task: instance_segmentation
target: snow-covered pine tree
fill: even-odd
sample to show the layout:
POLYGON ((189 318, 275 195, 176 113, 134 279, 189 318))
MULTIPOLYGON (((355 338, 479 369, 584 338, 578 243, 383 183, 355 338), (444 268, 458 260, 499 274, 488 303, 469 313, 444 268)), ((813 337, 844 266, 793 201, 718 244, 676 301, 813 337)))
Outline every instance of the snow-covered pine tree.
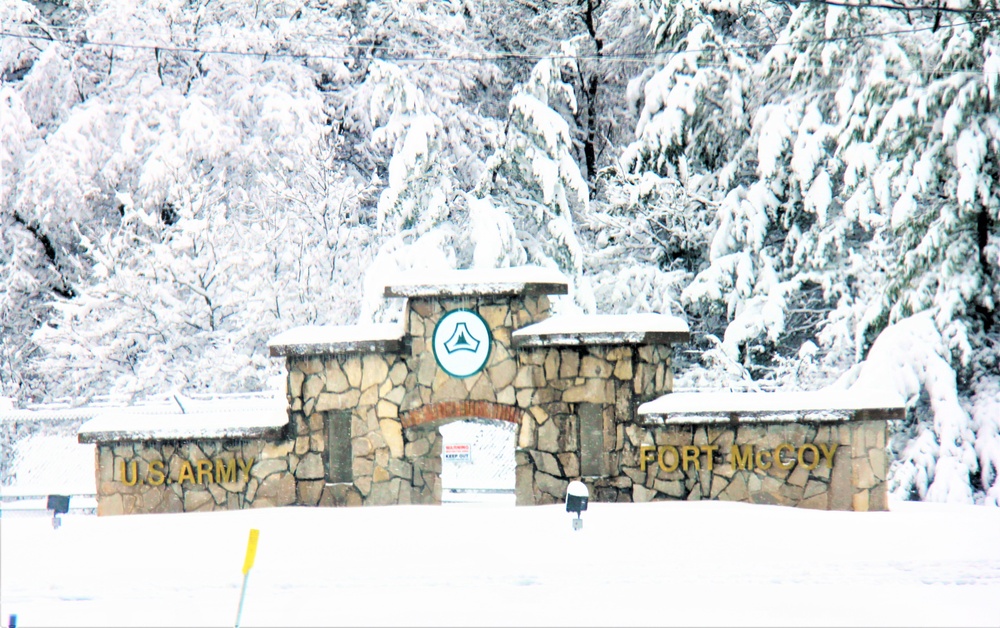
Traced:
MULTIPOLYGON (((571 44, 567 44, 565 57, 543 59, 536 64, 526 82, 516 87, 508 108, 508 120, 503 142, 487 162, 485 172, 472 194, 482 200, 481 207, 501 208, 510 218, 510 222, 500 218, 500 234, 473 234, 474 239, 490 241, 489 246, 511 259, 519 260, 518 245, 523 246, 528 261, 545 266, 555 266, 572 276, 580 275, 582 267, 582 248, 575 231, 576 217, 587 212, 589 205, 589 190, 574 156, 573 143, 569 121, 577 105, 573 87, 561 78, 573 62, 571 44), (517 242, 511 241, 509 223, 516 229, 517 242)), ((483 229, 489 225, 482 221, 483 229)))
MULTIPOLYGON (((959 367, 958 395, 969 396, 972 383, 989 376, 982 364, 996 364, 997 186, 996 28, 985 13, 912 15, 870 8, 848 9, 820 4, 795 7, 761 59, 748 58, 749 72, 742 101, 750 125, 745 139, 706 178, 691 166, 703 152, 684 135, 712 116, 708 99, 659 105, 684 91, 686 76, 672 78, 652 101, 663 131, 640 139, 626 152, 640 168, 663 168, 683 180, 686 160, 689 186, 711 191, 719 211, 708 264, 685 291, 686 302, 700 309, 725 308, 729 318, 722 347, 764 376, 782 377, 782 366, 801 344, 819 344, 823 355, 811 364, 828 374, 861 357, 884 325, 928 309, 950 350, 943 360, 959 367)), ((979 485, 981 472, 969 456, 970 431, 934 411, 919 413, 921 421, 941 420, 929 434, 960 434, 950 457, 965 473, 964 490, 928 490, 926 494, 939 499, 989 488, 979 485)), ((719 24, 728 7, 695 1, 682 12, 661 9, 660 14, 689 17, 702 13, 715 34, 701 37, 731 51, 759 49, 753 42, 725 40, 719 24)), ((721 94, 733 81, 715 76, 714 89, 721 94)), ((995 2, 969 4, 968 9, 996 10, 995 2)), ((952 476, 939 486, 961 486, 952 476)), ((961 411, 948 415, 960 423, 961 411)))
POLYGON ((442 123, 440 119, 427 109, 422 92, 408 80, 402 69, 390 63, 374 61, 369 68, 369 81, 373 84, 370 108, 373 131, 371 141, 375 145, 386 145, 391 153, 387 170, 387 186, 380 195, 378 207, 378 226, 394 233, 413 230, 417 234, 424 233, 444 220, 447 216, 449 203, 454 192, 454 184, 449 174, 450 168, 441 150, 442 123))
POLYGON ((454 163, 443 149, 444 131, 441 119, 428 108, 422 91, 409 80, 402 69, 390 63, 373 61, 369 68, 371 144, 388 148, 387 184, 380 195, 378 205, 379 252, 366 272, 361 308, 361 320, 389 321, 399 319, 403 303, 384 300, 383 287, 393 273, 418 268, 435 271, 456 266, 455 244, 456 231, 449 218, 456 205, 455 183, 452 178, 454 163))
POLYGON ((795 288, 777 273, 769 230, 777 199, 764 183, 754 181, 746 165, 750 125, 756 94, 752 67, 759 49, 745 44, 755 42, 767 21, 779 18, 781 9, 751 2, 720 3, 683 0, 642 3, 642 20, 662 61, 634 78, 629 86, 628 98, 639 112, 634 141, 623 151, 622 164, 632 175, 645 177, 647 190, 657 176, 680 182, 692 199, 685 199, 675 212, 684 214, 667 222, 665 232, 676 234, 678 242, 668 248, 688 251, 687 269, 698 274, 682 293, 687 306, 709 337, 726 334, 722 343, 727 361, 752 368, 772 351, 785 327, 785 296, 795 288), (714 213, 718 226, 710 245, 702 226, 693 242, 691 228, 704 225, 714 213))
MULTIPOLYGON (((853 318, 856 353, 859 357, 884 326, 923 312, 923 335, 940 339, 938 378, 921 382, 930 400, 913 414, 915 440, 900 451, 901 461, 894 478, 899 492, 937 500, 971 500, 976 491, 996 490, 982 483, 970 422, 977 422, 986 441, 992 440, 982 421, 970 418, 955 396, 970 396, 996 363, 1000 232, 1000 110, 996 105, 1000 43, 994 23, 976 13, 906 17, 890 13, 825 7, 805 7, 794 12, 785 32, 789 40, 803 43, 772 50, 762 63, 768 77, 785 76, 791 84, 810 82, 814 98, 791 117, 787 107, 772 125, 787 162, 792 177, 787 190, 803 199, 786 242, 790 272, 822 273, 832 279, 823 290, 840 301, 835 315, 853 318), (860 248, 868 248, 867 265, 884 273, 887 289, 859 293, 857 286, 871 285, 850 267, 860 248), (934 464, 915 474, 912 451, 933 451, 934 464), (957 381, 959 389, 943 388, 945 380, 957 381)), ((997 2, 973 2, 965 8, 997 11, 997 2)), ((906 351, 896 348, 896 370, 908 371, 914 365, 898 363, 906 351)), ((995 470, 998 461, 980 453, 980 458, 995 470)), ((880 377, 892 377, 892 369, 882 369, 880 377)))
MULTIPOLYGON (((987 500, 997 504, 1000 493, 996 470, 1000 469, 1000 416, 988 412, 1000 378, 997 374, 1000 339, 1000 106, 1000 33, 986 12, 937 17, 928 16, 918 23, 918 31, 890 47, 907 73, 893 84, 879 76, 879 70, 891 75, 892 69, 877 68, 852 90, 851 121, 840 134, 840 143, 858 157, 845 165, 857 182, 847 186, 859 214, 874 203, 889 220, 883 228, 892 236, 892 264, 887 268, 887 289, 868 308, 859 331, 871 338, 886 324, 909 320, 923 312, 941 339, 943 363, 951 366, 934 382, 922 382, 929 399, 927 411, 915 413, 909 428, 918 435, 901 453, 900 466, 894 477, 899 492, 937 501, 987 500), (944 381, 957 380, 963 404, 948 402, 935 389, 944 381), (934 450, 934 465, 920 474, 913 474, 915 450, 934 450)), ((1000 4, 989 0, 967 3, 966 9, 998 12, 1000 4)))
POLYGON ((772 8, 763 13, 757 3, 750 0, 723 3, 698 0, 653 0, 640 3, 635 19, 645 27, 656 63, 631 80, 626 93, 627 102, 639 114, 634 141, 622 152, 621 163, 629 172, 652 172, 677 178, 687 185, 692 174, 724 189, 742 173, 723 168, 736 156, 748 131, 747 92, 752 90, 750 69, 752 48, 743 48, 740 39, 754 36, 760 20, 781 10, 772 8), (715 172, 721 179, 716 183, 715 172))

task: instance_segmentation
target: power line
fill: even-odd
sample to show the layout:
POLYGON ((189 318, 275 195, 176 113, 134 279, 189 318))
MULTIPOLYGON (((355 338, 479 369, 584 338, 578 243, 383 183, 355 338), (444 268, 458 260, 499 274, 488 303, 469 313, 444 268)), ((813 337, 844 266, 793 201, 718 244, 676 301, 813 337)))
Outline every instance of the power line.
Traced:
MULTIPOLYGON (((696 49, 610 55, 577 55, 524 53, 510 52, 475 55, 435 56, 378 56, 371 59, 401 63, 493 62, 508 60, 539 61, 543 60, 609 61, 649 61, 677 55, 730 50, 750 50, 782 46, 805 45, 884 38, 888 36, 910 34, 931 30, 941 30, 986 23, 1000 23, 1000 17, 944 24, 885 31, 876 33, 864 33, 806 40, 775 41, 735 45, 721 45, 696 49)), ((286 58, 300 60, 355 61, 353 56, 268 51, 262 52, 222 49, 208 49, 176 45, 103 41, 83 41, 57 38, 46 35, 32 35, 0 30, 0 36, 33 41, 49 41, 79 48, 88 47, 148 50, 158 54, 164 52, 245 57, 286 58)), ((362 45, 345 42, 342 46, 355 49, 371 49, 362 45)), ((830 3, 834 0, 802 0, 804 1, 830 3)), ((786 0, 772 0, 780 3, 786 0)), ((309 42, 288 42, 303 44, 309 42)))
POLYGON ((945 6, 911 6, 892 4, 871 3, 863 4, 857 3, 839 2, 835 0, 768 0, 775 4, 798 6, 809 4, 824 5, 857 9, 866 9, 889 10, 908 12, 923 12, 965 14, 1000 14, 1000 9, 978 9, 952 8, 945 6))

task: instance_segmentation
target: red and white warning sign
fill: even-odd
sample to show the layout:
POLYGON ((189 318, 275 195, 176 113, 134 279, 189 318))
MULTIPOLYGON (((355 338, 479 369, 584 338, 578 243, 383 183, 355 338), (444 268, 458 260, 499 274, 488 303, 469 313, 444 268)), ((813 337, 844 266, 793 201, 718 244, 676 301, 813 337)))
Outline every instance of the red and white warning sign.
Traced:
POLYGON ((471 445, 467 444, 446 444, 444 447, 443 460, 455 462, 471 462, 471 445))

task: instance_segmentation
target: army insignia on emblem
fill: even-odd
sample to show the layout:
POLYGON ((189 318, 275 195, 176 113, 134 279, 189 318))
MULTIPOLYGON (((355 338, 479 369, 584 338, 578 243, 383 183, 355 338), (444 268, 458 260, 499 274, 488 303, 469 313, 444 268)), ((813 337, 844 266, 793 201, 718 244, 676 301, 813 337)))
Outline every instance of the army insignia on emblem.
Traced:
POLYGON ((465 378, 476 374, 485 366, 489 356, 492 339, 488 325, 480 315, 470 310, 454 310, 445 314, 436 325, 433 336, 433 352, 439 366, 450 375, 457 378, 465 378))

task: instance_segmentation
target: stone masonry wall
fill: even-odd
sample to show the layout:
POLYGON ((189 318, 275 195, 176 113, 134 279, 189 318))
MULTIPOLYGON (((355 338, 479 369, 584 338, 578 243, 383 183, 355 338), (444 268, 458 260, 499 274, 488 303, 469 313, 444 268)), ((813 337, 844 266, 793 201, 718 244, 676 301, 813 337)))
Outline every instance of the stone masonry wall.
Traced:
POLYGON ((291 457, 294 441, 228 440, 199 440, 195 441, 147 441, 98 444, 96 452, 98 515, 173 512, 190 512, 290 505, 296 503, 317 503, 322 485, 322 459, 291 457), (192 476, 186 479, 184 468, 186 464, 192 476), (243 470, 239 461, 248 466, 243 470), (312 477, 320 478, 318 485, 312 477))
POLYGON ((534 372, 522 369, 511 343, 510 331, 548 317, 549 302, 546 296, 519 298, 472 297, 448 299, 410 299, 407 310, 408 351, 404 355, 352 354, 288 359, 290 408, 293 425, 326 424, 327 412, 350 411, 353 483, 326 485, 320 505, 440 503, 441 440, 436 428, 441 422, 407 421, 408 413, 443 403, 465 401, 482 402, 515 409, 529 407, 538 379, 534 372), (485 370, 465 379, 452 378, 438 366, 430 348, 434 326, 445 312, 459 308, 475 310, 487 323, 493 336, 492 349, 485 370))
POLYGON ((358 353, 287 358, 289 422, 284 439, 273 441, 103 444, 99 456, 101 513, 181 511, 292 504, 325 506, 441 503, 441 438, 436 428, 451 420, 481 416, 517 424, 516 480, 518 505, 561 502, 568 482, 581 476, 579 412, 587 404, 599 414, 602 435, 601 474, 614 474, 627 441, 624 428, 633 418, 637 404, 672 390, 669 346, 583 346, 540 348, 514 348, 510 332, 548 317, 549 303, 546 296, 515 298, 499 297, 410 299, 407 311, 408 345, 403 354, 358 353), (459 308, 476 310, 489 325, 494 342, 485 370, 464 380, 451 377, 439 367, 430 348, 435 323, 447 312, 459 308), (169 461, 184 455, 193 461, 231 450, 255 459, 251 480, 243 484, 197 483, 129 486, 121 482, 120 460, 137 460, 139 477, 146 477, 149 459, 169 461), (352 482, 327 483, 326 446, 332 413, 350 413, 352 482))
POLYGON ((581 477, 580 442, 580 425, 581 407, 589 403, 601 416, 604 455, 601 462, 602 474, 612 473, 617 468, 621 450, 625 442, 624 425, 632 420, 638 403, 670 392, 672 384, 668 346, 587 346, 525 350, 518 353, 520 367, 519 375, 523 373, 525 382, 533 385, 531 400, 518 432, 517 469, 517 504, 543 504, 563 502, 568 482, 581 477))
MULTIPOLYGON (((737 426, 719 425, 644 426, 633 424, 626 427, 627 440, 622 450, 620 475, 603 480, 585 480, 600 501, 628 501, 641 502, 673 499, 688 500, 710 499, 796 506, 821 509, 866 511, 887 509, 887 459, 885 451, 886 421, 847 421, 835 424, 746 423, 737 426), (660 446, 672 446, 679 452, 686 446, 712 446, 716 446, 713 469, 709 471, 705 452, 699 456, 699 470, 693 463, 668 471, 661 468, 657 455, 660 446), (741 448, 750 445, 752 451, 771 452, 762 457, 764 462, 772 462, 767 470, 754 470, 753 460, 742 470, 729 458, 734 444, 741 448), (829 449, 837 445, 832 457, 832 467, 827 465, 821 448, 818 461, 807 446, 802 461, 798 459, 799 448, 808 443, 816 446, 823 444, 829 449), (784 442, 792 447, 781 452, 787 470, 781 468, 771 460, 774 450, 784 442), (644 470, 642 462, 643 445, 648 459, 644 470)), ((673 450, 665 450, 665 466, 671 468, 676 461, 673 450)))
MULTIPOLYGON (((293 426, 326 425, 327 412, 350 411, 353 483, 325 485, 320 505, 440 503, 441 441, 437 431, 428 426, 403 429, 405 413, 442 402, 481 401, 518 408, 519 402, 530 403, 531 393, 523 393, 514 349, 511 345, 510 330, 548 317, 549 298, 543 296, 520 299, 476 297, 445 299, 410 299, 407 309, 408 350, 402 355, 380 354, 347 354, 288 359, 288 393, 293 426), (472 377, 456 380, 438 366, 430 347, 435 324, 446 311, 461 308, 475 310, 488 324, 494 341, 486 368, 472 377)), ((316 440, 325 442, 325 433, 316 440)))
POLYGON ((580 403, 600 406, 609 453, 604 468, 611 470, 625 440, 621 425, 632 418, 637 403, 670 391, 672 384, 668 346, 517 348, 512 345, 511 331, 548 317, 549 304, 546 296, 517 299, 486 297, 410 299, 407 314, 409 349, 403 356, 371 354, 289 358, 289 401, 294 425, 326 425, 326 412, 351 411, 352 484, 325 486, 321 505, 440 503, 441 440, 436 428, 449 420, 478 416, 517 423, 517 504, 553 503, 563 500, 566 484, 580 475, 577 411, 580 403), (452 378, 438 366, 430 348, 435 325, 446 312, 459 308, 474 310, 488 323, 494 341, 485 370, 465 379, 452 378), (453 405, 459 402, 479 403, 498 410, 464 412, 453 405))

